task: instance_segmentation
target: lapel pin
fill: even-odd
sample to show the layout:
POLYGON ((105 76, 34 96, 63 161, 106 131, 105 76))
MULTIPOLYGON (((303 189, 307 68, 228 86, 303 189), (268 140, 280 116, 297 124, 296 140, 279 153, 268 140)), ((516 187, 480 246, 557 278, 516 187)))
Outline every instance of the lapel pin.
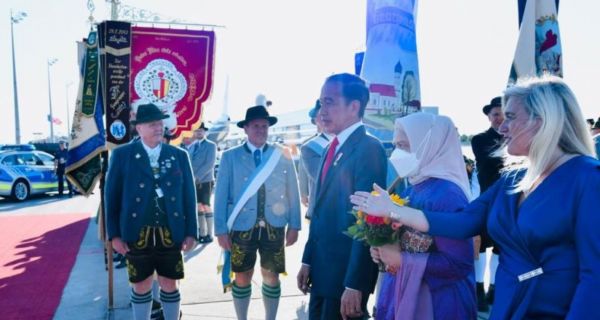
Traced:
POLYGON ((343 153, 339 153, 335 160, 333 164, 335 166, 337 166, 338 161, 340 160, 343 155, 343 153))
POLYGON ((136 159, 139 159, 141 157, 139 153, 138 152, 135 156, 136 159))
POLYGON ((175 160, 175 157, 173 156, 170 157, 172 158, 170 159, 175 160))

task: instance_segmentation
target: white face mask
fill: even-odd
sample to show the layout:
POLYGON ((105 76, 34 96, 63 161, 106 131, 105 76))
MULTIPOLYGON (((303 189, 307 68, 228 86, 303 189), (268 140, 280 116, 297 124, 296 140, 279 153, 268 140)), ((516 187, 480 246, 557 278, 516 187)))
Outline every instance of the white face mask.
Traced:
POLYGON ((408 177, 415 174, 417 172, 420 162, 417 158, 415 153, 410 153, 402 149, 396 148, 392 153, 389 160, 400 177, 408 177))
POLYGON ((420 164, 420 159, 417 158, 417 153, 429 142, 432 132, 431 128, 426 134, 424 138, 415 152, 408 152, 402 149, 396 148, 391 154, 389 159, 397 173, 401 177, 410 177, 415 175, 418 173, 420 164))

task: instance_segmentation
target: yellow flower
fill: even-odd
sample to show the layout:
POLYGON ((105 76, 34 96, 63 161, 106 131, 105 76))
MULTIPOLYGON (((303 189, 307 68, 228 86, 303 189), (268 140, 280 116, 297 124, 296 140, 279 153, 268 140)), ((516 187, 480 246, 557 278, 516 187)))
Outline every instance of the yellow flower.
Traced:
POLYGON ((356 215, 359 221, 363 219, 364 217, 364 213, 362 211, 358 211, 356 215))
POLYGON ((400 206, 404 206, 409 202, 408 198, 402 198, 395 194, 392 194, 391 197, 392 202, 400 206))
POLYGON ((356 221, 356 225, 362 225, 363 224, 363 220, 359 219, 356 221))

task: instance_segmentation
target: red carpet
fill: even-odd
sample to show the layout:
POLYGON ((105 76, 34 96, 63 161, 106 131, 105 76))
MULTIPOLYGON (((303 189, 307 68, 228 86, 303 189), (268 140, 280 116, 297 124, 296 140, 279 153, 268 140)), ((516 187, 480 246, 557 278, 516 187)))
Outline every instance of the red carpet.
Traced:
POLYGON ((89 224, 89 214, 53 214, 51 215, 12 216, 0 217, 0 319, 52 319, 60 301, 65 286, 75 261, 84 234, 89 224))

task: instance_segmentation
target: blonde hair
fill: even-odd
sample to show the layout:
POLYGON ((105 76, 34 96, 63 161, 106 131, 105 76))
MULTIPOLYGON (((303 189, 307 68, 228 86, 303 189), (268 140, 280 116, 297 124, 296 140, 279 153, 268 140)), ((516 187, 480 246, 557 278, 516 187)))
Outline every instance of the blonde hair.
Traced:
POLYGON ((527 157, 528 168, 526 173, 513 191, 518 192, 530 189, 538 178, 554 164, 557 149, 567 154, 592 156, 594 152, 594 145, 586 123, 575 96, 571 90, 561 78, 549 75, 532 78, 521 79, 515 84, 506 89, 503 96, 503 103, 504 109, 509 99, 521 105, 529 116, 530 123, 537 119, 541 119, 541 126, 533 137, 527 157))

